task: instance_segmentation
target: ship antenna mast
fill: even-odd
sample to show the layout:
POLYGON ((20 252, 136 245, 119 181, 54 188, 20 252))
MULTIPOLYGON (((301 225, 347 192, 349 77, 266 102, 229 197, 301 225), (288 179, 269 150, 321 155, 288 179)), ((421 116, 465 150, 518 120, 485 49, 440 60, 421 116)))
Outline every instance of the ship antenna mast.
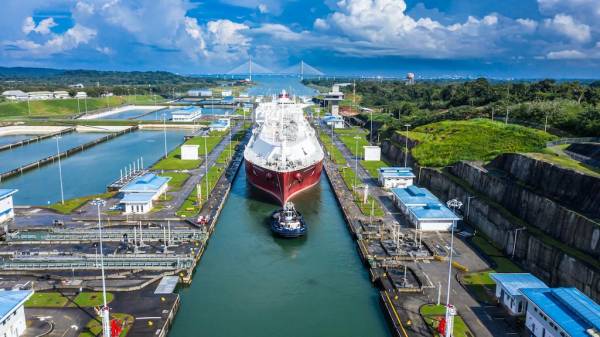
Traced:
POLYGON ((284 132, 285 128, 284 127, 284 106, 282 103, 280 106, 279 104, 279 109, 281 116, 280 129, 280 133, 282 137, 281 148, 281 153, 282 169, 284 169, 286 160, 285 155, 285 144, 286 138, 284 132))

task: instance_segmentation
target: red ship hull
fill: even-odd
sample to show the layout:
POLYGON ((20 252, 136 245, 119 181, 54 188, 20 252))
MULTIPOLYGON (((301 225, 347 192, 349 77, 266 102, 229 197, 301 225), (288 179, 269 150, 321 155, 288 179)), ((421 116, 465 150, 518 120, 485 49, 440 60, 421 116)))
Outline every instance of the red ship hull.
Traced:
POLYGON ((245 164, 247 178, 250 183, 257 188, 269 194, 279 201, 282 206, 295 195, 317 184, 320 179, 322 168, 322 161, 318 162, 308 167, 299 170, 284 172, 280 172, 269 170, 254 164, 246 159, 245 164))

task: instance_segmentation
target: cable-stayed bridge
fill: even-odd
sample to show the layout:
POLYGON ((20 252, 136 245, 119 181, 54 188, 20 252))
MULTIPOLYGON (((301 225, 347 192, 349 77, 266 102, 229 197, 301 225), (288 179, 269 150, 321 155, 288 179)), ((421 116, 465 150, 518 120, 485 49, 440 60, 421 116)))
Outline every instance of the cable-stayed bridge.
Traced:
POLYGON ((243 63, 227 72, 228 75, 248 75, 251 81, 252 75, 261 74, 274 74, 297 75, 302 78, 305 76, 321 76, 325 74, 313 66, 312 66, 303 61, 279 71, 275 71, 271 69, 261 65, 255 62, 250 58, 249 60, 243 63))

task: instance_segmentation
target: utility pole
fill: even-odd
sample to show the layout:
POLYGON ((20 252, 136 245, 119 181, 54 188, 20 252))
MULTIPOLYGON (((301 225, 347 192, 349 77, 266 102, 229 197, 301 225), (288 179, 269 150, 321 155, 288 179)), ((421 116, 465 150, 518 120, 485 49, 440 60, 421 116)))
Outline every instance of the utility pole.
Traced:
POLYGON ((99 241, 100 257, 101 272, 102 282, 103 306, 101 309, 102 323, 102 337, 111 337, 110 324, 110 316, 109 307, 107 306, 106 291, 105 277, 103 259, 103 253, 102 230, 100 208, 106 204, 105 200, 100 199, 96 199, 91 203, 97 206, 98 218, 99 241))
POLYGON ((205 178, 206 192, 205 194, 208 202, 209 190, 208 171, 208 160, 207 145, 207 141, 208 135, 203 135, 204 141, 205 162, 205 178))
POLYGON ((358 174, 358 140, 360 139, 359 135, 354 137, 355 141, 355 168, 354 181, 353 190, 356 190, 356 182, 358 174))

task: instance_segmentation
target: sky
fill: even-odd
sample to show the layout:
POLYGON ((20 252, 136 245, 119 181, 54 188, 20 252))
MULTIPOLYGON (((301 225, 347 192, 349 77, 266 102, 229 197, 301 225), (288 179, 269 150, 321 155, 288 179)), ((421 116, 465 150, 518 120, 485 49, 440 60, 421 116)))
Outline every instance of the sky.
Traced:
POLYGON ((256 69, 264 68, 275 71, 297 66, 301 60, 327 75, 403 76, 408 72, 415 72, 417 77, 482 76, 500 78, 600 78, 600 0, 144 0, 3 0, 0 24, 0 66, 21 66, 69 69, 128 70, 164 70, 184 74, 227 73, 252 59, 256 69))

